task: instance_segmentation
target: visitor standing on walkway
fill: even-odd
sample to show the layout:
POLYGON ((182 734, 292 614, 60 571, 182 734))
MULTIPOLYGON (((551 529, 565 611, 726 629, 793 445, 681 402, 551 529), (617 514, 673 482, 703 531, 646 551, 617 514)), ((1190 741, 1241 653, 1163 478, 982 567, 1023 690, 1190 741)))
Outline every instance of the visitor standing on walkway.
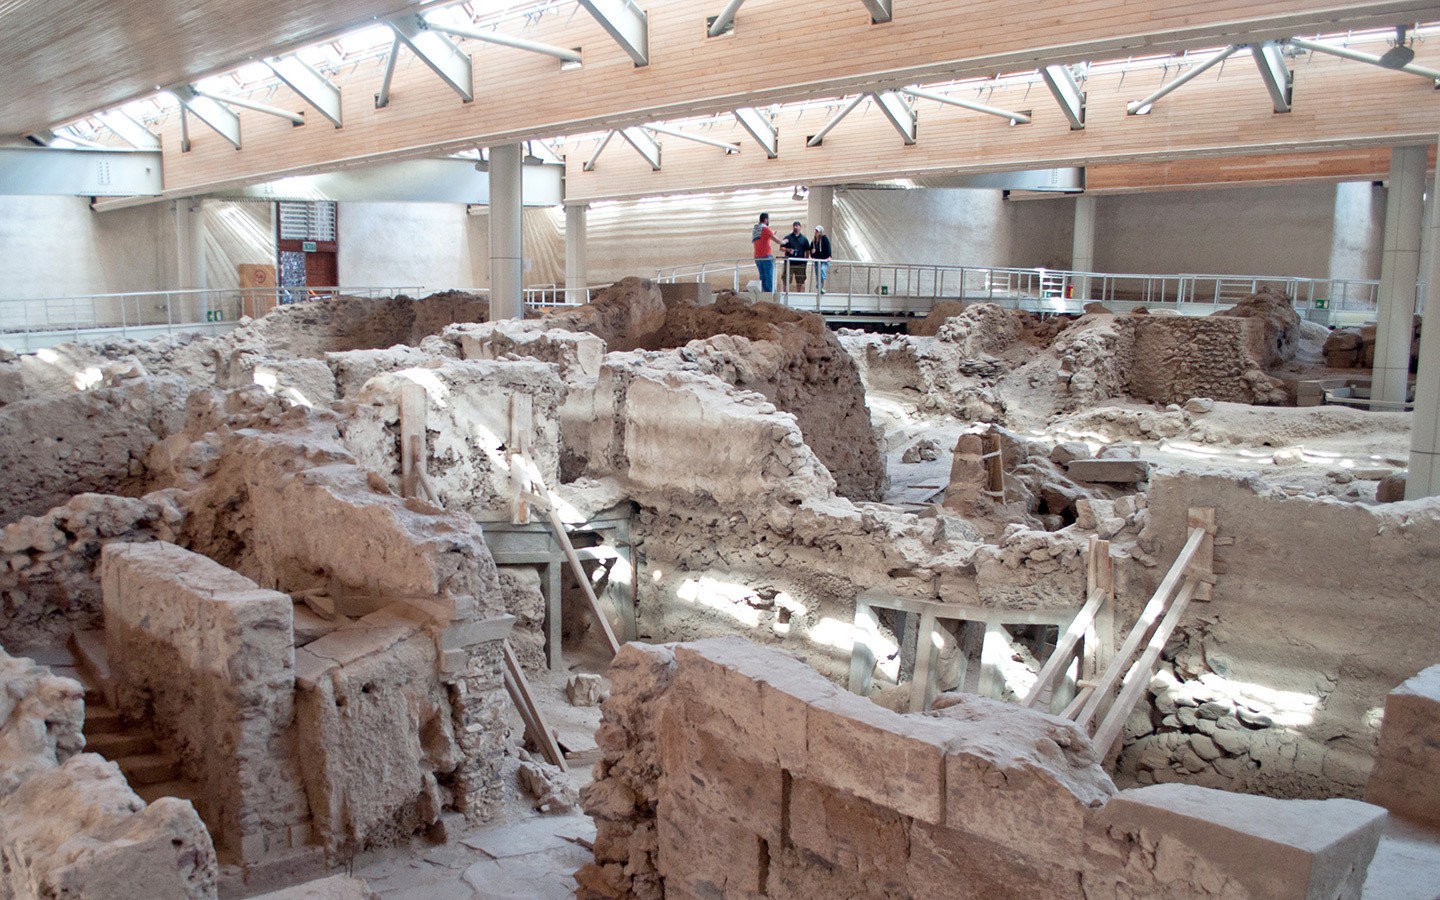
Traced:
POLYGON ((762 291, 771 294, 774 290, 774 261, 771 242, 778 246, 782 243, 777 239, 769 225, 769 213, 760 213, 758 222, 752 229, 752 239, 755 261, 760 278, 762 291))
POLYGON ((787 290, 793 282, 795 291, 803 291, 806 279, 810 243, 803 233, 802 222, 796 221, 792 225, 792 232, 781 241, 787 262, 785 276, 787 290))
POLYGON ((814 230, 814 235, 810 243, 810 257, 815 260, 816 286, 817 291, 821 294, 825 293, 825 288, 828 272, 829 261, 832 256, 831 242, 823 227, 817 225, 814 230))

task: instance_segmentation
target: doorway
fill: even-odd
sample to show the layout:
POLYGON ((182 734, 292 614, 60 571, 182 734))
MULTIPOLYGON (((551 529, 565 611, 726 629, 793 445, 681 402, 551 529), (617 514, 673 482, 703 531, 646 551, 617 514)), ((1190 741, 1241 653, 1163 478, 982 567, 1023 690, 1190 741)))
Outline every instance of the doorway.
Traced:
POLYGON ((337 204, 332 201, 279 201, 277 205, 276 228, 277 267, 280 302, 286 304, 322 296, 333 296, 338 285, 338 253, 337 204))

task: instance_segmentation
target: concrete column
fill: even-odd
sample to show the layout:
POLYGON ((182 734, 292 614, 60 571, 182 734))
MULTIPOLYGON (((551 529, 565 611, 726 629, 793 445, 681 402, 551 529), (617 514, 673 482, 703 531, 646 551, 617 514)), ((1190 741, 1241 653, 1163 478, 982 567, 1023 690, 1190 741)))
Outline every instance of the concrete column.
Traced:
POLYGON ((490 147, 489 177, 490 181, 489 228, 490 256, 490 321, 523 318, 522 155, 521 144, 490 147))
MULTIPOLYGON (((1406 499, 1411 500, 1440 494, 1440 252, 1429 253, 1429 268, 1426 274, 1427 290, 1416 384, 1410 455, 1406 487, 1406 499)), ((1440 203, 1432 203, 1428 225, 1430 247, 1440 250, 1440 203)), ((1438 172, 1431 196, 1440 196, 1440 172, 1438 172)), ((1379 361, 1377 342, 1377 366, 1379 361)))
POLYGON ((587 302, 588 268, 586 233, 588 204, 565 205, 566 301, 572 304, 583 304, 587 302))
POLYGON ((1393 147, 1392 152, 1384 231, 1381 276, 1378 298, 1376 343, 1371 392, 1372 400, 1400 403, 1406 399, 1415 306, 1416 284, 1419 278, 1423 203, 1427 160, 1425 147, 1393 147))
POLYGON ((834 202, 834 186, 814 186, 809 189, 806 228, 807 237, 813 234, 813 230, 817 225, 823 227, 826 234, 831 237, 832 245, 835 241, 833 230, 834 202))
MULTIPOLYGON (((1076 197, 1071 269, 1075 271, 1094 271, 1094 234, 1097 197, 1082 194, 1076 197)), ((1090 279, 1082 276, 1074 286, 1074 298, 1083 301, 1090 300, 1090 279)))

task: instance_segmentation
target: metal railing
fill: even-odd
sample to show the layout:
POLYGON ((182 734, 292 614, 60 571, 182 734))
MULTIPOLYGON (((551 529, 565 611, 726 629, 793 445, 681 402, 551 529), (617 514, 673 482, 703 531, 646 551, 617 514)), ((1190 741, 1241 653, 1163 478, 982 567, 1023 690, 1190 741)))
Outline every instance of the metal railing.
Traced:
MULTIPOLYGON (((1298 309, 1372 311, 1376 309, 1379 281, 1272 276, 1197 274, 1125 274, 1032 268, 959 266, 832 259, 829 263, 824 295, 816 291, 817 261, 807 261, 806 291, 792 289, 785 278, 787 261, 775 261, 775 292, 783 303, 831 313, 906 315, 922 314, 942 300, 987 301, 1044 311, 1079 311, 1086 302, 1229 306, 1267 285, 1292 297, 1298 309)), ((663 282, 704 282, 742 292, 759 279, 752 259, 746 257, 658 269, 657 279, 663 282)))
POLYGON ((216 333, 233 328, 241 317, 258 317, 278 305, 342 296, 377 297, 419 293, 419 287, 310 287, 306 288, 251 288, 197 289, 0 300, 0 334, 7 336, 3 343, 13 349, 26 350, 55 343, 58 335, 71 339, 148 338, 179 331, 205 331, 216 333))

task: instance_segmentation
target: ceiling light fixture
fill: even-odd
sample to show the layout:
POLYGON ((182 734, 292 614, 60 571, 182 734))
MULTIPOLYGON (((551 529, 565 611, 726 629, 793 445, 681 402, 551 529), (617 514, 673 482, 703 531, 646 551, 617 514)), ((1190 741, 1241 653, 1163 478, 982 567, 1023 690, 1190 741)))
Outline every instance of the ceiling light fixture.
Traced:
POLYGON ((1413 48, 1406 43, 1406 25, 1398 25, 1396 29, 1396 37, 1394 46, 1381 55, 1377 64, 1388 69, 1398 70, 1402 69, 1414 60, 1415 52, 1413 48))

